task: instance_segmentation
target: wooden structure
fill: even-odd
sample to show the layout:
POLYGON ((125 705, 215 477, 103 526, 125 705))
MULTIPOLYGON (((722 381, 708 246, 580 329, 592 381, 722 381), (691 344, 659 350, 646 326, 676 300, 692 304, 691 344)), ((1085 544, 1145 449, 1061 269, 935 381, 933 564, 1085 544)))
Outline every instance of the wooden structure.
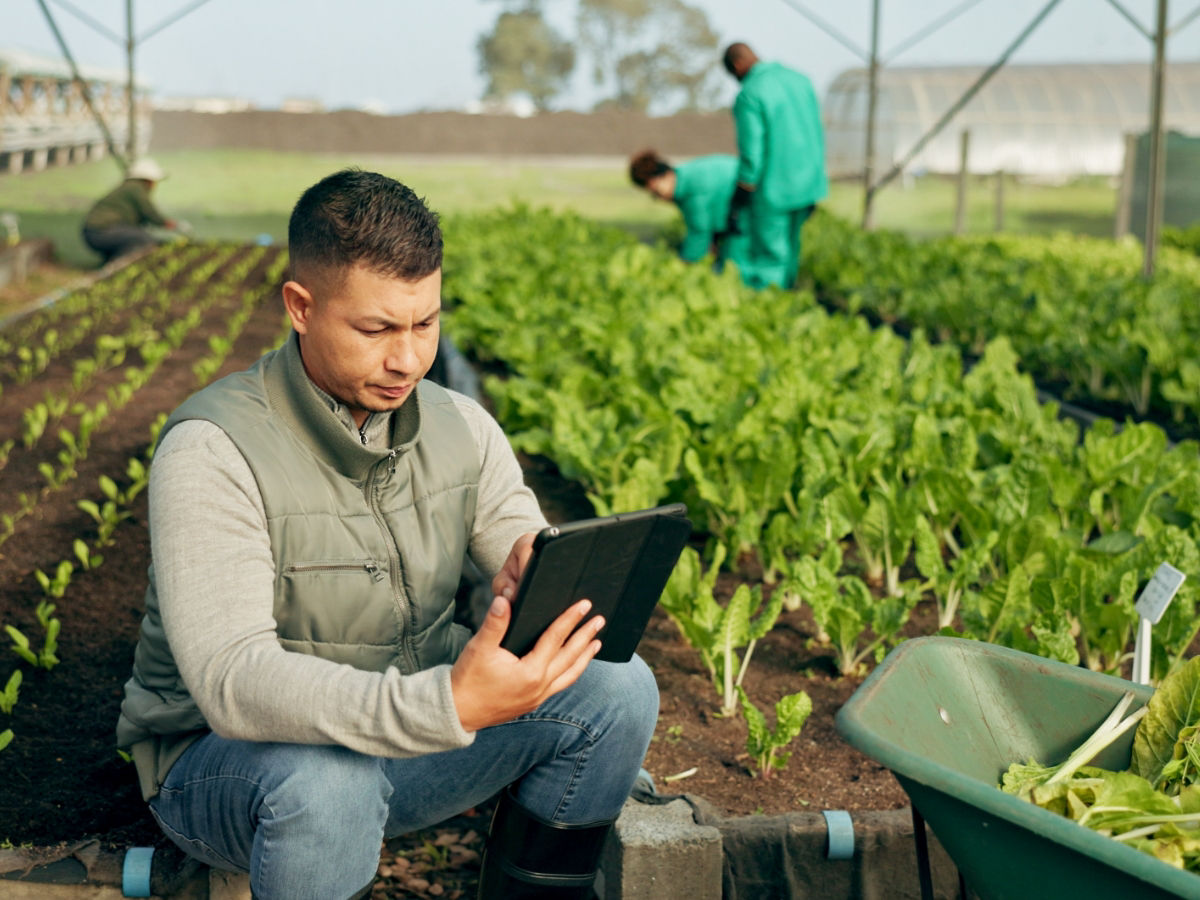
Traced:
MULTIPOLYGON (((89 108, 82 86, 73 78, 70 67, 65 61, 21 51, 0 50, 0 175, 101 158, 107 153, 105 137, 96 115, 103 117, 115 142, 123 147, 128 133, 129 119, 125 71, 82 66, 79 73, 86 82, 94 110, 89 108)), ((139 84, 136 92, 138 153, 145 153, 150 137, 150 106, 145 85, 139 84)))

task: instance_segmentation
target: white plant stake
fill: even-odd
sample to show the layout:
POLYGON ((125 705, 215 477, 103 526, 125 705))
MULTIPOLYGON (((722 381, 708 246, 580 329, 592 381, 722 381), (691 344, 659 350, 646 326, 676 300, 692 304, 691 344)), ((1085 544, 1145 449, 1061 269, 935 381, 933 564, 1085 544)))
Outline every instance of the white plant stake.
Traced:
POLYGON ((1135 644, 1133 666, 1133 682, 1145 685, 1150 684, 1151 628, 1158 622, 1187 576, 1166 562, 1162 562, 1134 604, 1139 617, 1138 629, 1135 644))

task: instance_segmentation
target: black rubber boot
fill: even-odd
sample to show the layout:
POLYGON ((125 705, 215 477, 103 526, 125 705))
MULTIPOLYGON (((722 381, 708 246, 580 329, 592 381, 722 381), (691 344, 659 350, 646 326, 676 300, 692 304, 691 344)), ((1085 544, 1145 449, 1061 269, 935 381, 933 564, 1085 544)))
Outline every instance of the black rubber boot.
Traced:
POLYGON ((612 826, 611 822, 580 826, 564 826, 545 821, 519 805, 509 789, 502 794, 493 817, 483 857, 479 885, 478 900, 592 900, 594 882, 605 840, 612 826))

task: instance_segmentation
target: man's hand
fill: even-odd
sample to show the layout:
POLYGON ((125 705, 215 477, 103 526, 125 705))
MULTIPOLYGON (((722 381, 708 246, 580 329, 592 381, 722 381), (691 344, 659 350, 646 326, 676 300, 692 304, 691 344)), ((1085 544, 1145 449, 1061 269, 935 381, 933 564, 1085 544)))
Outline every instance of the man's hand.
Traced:
POLYGON ((492 591, 494 596, 499 596, 511 600, 515 597, 519 581, 532 554, 532 547, 536 534, 531 532, 523 535, 516 540, 505 562, 500 571, 492 580, 492 591))
POLYGON ((548 627, 528 654, 519 658, 500 646, 511 617, 511 606, 507 598, 497 595, 482 625, 463 650, 451 671, 451 684, 456 709, 463 729, 471 731, 509 721, 534 709, 549 697, 574 683, 601 647, 595 636, 604 624, 603 616, 595 616, 576 632, 577 627, 591 609, 590 601, 582 600, 574 604, 548 627))
POLYGON ((728 235, 741 233, 740 225, 738 220, 741 210, 749 205, 754 191, 753 187, 738 182, 732 195, 724 233, 728 235))

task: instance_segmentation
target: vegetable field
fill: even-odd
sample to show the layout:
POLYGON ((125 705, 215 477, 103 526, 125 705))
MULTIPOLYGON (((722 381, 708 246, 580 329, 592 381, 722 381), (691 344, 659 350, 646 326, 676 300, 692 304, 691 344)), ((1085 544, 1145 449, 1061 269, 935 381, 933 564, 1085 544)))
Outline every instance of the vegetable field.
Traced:
MULTIPOLYGON (((807 291, 746 293, 731 273, 720 279, 623 237, 573 221, 522 211, 475 221, 478 255, 447 268, 457 303, 449 323, 460 342, 503 360, 512 377, 486 383, 517 447, 553 458, 568 477, 581 481, 598 512, 682 500, 709 538, 699 565, 680 565, 663 604, 707 663, 727 711, 733 706, 731 684, 774 614, 803 606, 811 612, 843 674, 854 674, 891 647, 922 603, 936 612, 936 628, 1116 674, 1128 671, 1136 593, 1163 559, 1186 572, 1196 572, 1200 463, 1193 441, 1171 445, 1160 426, 1100 423, 1086 432, 1037 401, 1035 386, 1005 330, 974 346, 980 357, 964 376, 963 353, 951 343, 932 344, 920 329, 906 340, 859 317, 827 313, 807 291), (763 577, 739 603, 715 607, 701 572, 713 566, 741 567, 751 557, 763 577)), ((1153 671, 1159 677, 1178 664, 1196 636, 1196 585, 1189 581, 1155 631, 1153 671)), ((1075 256, 1077 293, 1056 295, 1064 316, 1090 313, 1086 260, 1075 256)), ((898 279, 873 272, 863 283, 878 288, 898 279)), ((1058 255, 1043 247, 1046 267, 1063 268, 1058 255)), ((990 313, 1002 292, 997 288, 978 318, 990 313)), ((817 261, 837 272, 832 250, 817 261)))
MULTIPOLYGON (((1047 343, 1033 314, 1001 316, 1005 297, 1058 314, 1063 348, 1104 336, 1089 314, 1124 321, 1152 309, 1177 316, 1165 339, 1186 338, 1190 313, 1169 302, 1198 278, 1185 264, 1131 298, 1119 247, 1112 260, 1057 240, 1002 243, 965 244, 905 246, 883 235, 860 235, 823 216, 806 233, 817 290, 747 292, 732 273, 721 276, 572 214, 516 208, 447 219, 444 328, 484 374, 484 392, 534 478, 571 500, 560 513, 579 516, 683 500, 700 530, 671 580, 644 646, 664 692, 663 719, 647 764, 661 785, 706 795, 721 782, 732 812, 900 806, 904 799, 886 772, 839 746, 849 762, 835 773, 813 762, 836 743, 831 715, 886 650, 907 637, 937 631, 1011 646, 1107 672, 1128 674, 1137 591, 1164 559, 1191 576, 1154 632, 1152 671, 1160 678, 1187 656, 1196 637, 1200 457, 1193 442, 1172 443, 1159 425, 1103 422, 1086 432, 1039 401, 1030 372, 1057 382, 1061 370, 1039 370, 1035 350, 1047 343), (861 309, 916 325, 906 337, 856 314, 861 309), (959 302, 917 315, 920 297, 959 302), (888 286, 909 305, 885 308, 879 298, 888 286), (1133 304, 1101 312, 1102 298, 1133 304)), ((280 248, 194 242, 166 247, 0 331, 0 620, 6 648, 0 655, 0 751, 15 802, 0 815, 0 840, 54 842, 67 822, 73 834, 156 840, 111 734, 139 623, 147 557, 144 489, 154 431, 162 416, 203 383, 252 361, 286 333, 277 291, 286 256, 280 248)), ((1136 356, 1088 355, 1085 373, 1114 404, 1140 384, 1136 356)), ((1170 406, 1164 385, 1189 376, 1163 362, 1140 395, 1170 406)), ((1180 402, 1177 425, 1193 414, 1180 402)))
POLYGON ((147 559, 144 495, 153 436, 164 414, 204 382, 259 352, 283 336, 283 316, 274 291, 287 256, 281 249, 230 244, 192 244, 160 249, 99 282, 8 326, 0 335, 0 482, 0 584, 0 627, 4 628, 5 649, 0 666, 0 734, 6 782, 0 827, 2 839, 43 844, 87 834, 120 834, 125 827, 145 835, 145 816, 127 764, 117 756, 113 725, 140 620, 147 559))

